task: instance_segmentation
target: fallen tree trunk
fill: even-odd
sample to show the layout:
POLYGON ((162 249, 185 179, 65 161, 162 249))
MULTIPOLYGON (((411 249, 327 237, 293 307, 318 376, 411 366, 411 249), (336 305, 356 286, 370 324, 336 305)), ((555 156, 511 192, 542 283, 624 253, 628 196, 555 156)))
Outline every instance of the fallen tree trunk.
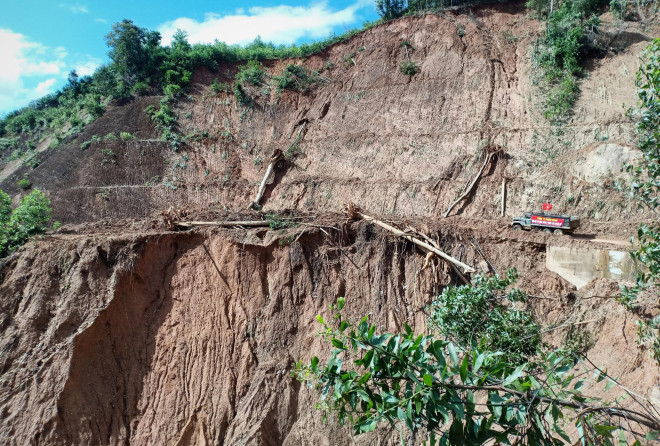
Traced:
POLYGON ((456 199, 443 215, 443 217, 448 217, 453 208, 470 194, 477 182, 481 177, 487 166, 496 152, 488 154, 481 168, 469 186, 463 194, 456 199))
POLYGON ((385 223, 358 211, 355 211, 355 215, 365 220, 373 223, 393 233, 398 236, 410 241, 420 247, 427 251, 430 251, 453 264, 462 268, 464 273, 471 273, 475 272, 475 269, 463 263, 438 249, 430 244, 416 238, 405 232, 391 226, 385 223))
POLYGON ((248 209, 259 208, 260 206, 259 204, 264 194, 267 181, 273 171, 275 166, 284 156, 282 150, 276 149, 271 156, 271 159, 263 179, 261 183, 257 194, 254 200, 249 204, 248 209))
POLYGON ((256 221, 201 221, 177 222, 175 226, 183 227, 206 226, 231 227, 241 226, 246 227, 269 227, 269 222, 264 220, 258 220, 256 221))

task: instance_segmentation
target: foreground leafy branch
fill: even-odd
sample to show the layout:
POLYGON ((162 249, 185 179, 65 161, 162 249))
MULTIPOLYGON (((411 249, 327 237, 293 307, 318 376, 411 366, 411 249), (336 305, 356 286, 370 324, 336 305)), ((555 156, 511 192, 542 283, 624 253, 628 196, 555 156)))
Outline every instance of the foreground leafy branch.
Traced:
MULTIPOLYGON (((614 432, 618 431, 619 442, 635 436, 635 444, 640 444, 640 438, 655 439, 660 428, 660 416, 642 404, 639 410, 628 409, 583 395, 581 389, 587 381, 585 373, 576 374, 569 361, 555 351, 540 355, 537 361, 514 364, 501 352, 462 347, 448 341, 436 339, 432 336, 416 335, 407 324, 403 334, 379 334, 365 317, 357 324, 345 320, 341 313, 345 301, 341 297, 329 322, 318 316, 323 328, 319 335, 333 347, 328 363, 322 365, 318 357, 313 357, 310 364, 296 363, 292 375, 321 391, 321 399, 317 406, 325 415, 335 414, 341 424, 349 423, 357 434, 373 431, 380 422, 388 422, 398 429, 403 444, 406 429, 410 440, 416 443, 423 438, 431 445, 481 445, 490 440, 504 444, 553 445, 572 443, 564 428, 569 421, 574 421, 582 444, 614 445, 614 432)), ((616 384, 603 371, 596 369, 595 382, 608 381, 608 388, 616 384)))
POLYGON ((52 209, 49 200, 44 193, 36 189, 22 199, 18 207, 13 210, 11 208, 11 199, 4 191, 0 190, 0 258, 5 256, 25 243, 30 237, 44 232, 52 215, 52 209))
MULTIPOLYGON (((637 166, 628 166, 635 179, 630 188, 631 196, 656 215, 660 215, 660 45, 660 39, 655 39, 647 48, 643 54, 643 60, 636 78, 636 86, 640 103, 638 109, 629 111, 629 115, 636 120, 639 139, 638 147, 643 155, 637 166)), ((631 252, 632 257, 647 268, 638 274, 636 286, 622 289, 621 301, 628 309, 635 310, 637 306, 636 300, 640 292, 645 291, 651 293, 657 299, 660 295, 660 224, 656 222, 642 225, 638 228, 636 248, 631 252)), ((660 363, 660 314, 650 319, 642 319, 637 322, 640 342, 650 344, 653 357, 660 363)))

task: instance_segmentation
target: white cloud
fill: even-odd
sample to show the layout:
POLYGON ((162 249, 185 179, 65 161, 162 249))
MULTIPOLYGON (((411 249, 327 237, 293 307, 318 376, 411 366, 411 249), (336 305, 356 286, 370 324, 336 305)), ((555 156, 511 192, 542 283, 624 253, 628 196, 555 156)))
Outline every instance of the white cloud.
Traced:
POLYGON ((107 23, 107 19, 101 18, 95 18, 94 21, 100 23, 107 23))
POLYGON ((231 44, 243 44, 251 42, 259 35, 265 41, 280 44, 291 44, 304 37, 317 39, 327 37, 336 26, 348 26, 354 24, 359 18, 356 11, 368 6, 373 7, 373 0, 358 0, 353 4, 341 10, 332 10, 326 1, 312 3, 308 6, 294 6, 282 5, 271 7, 252 7, 246 12, 239 8, 234 14, 226 15, 207 13, 203 21, 183 17, 162 24, 158 28, 162 35, 164 44, 169 44, 177 28, 187 32, 189 43, 211 43, 218 40, 231 44))
POLYGON ((89 60, 76 64, 75 69, 77 73, 80 77, 92 75, 99 66, 101 65, 102 61, 96 58, 90 58, 89 60))
POLYGON ((61 3, 57 5, 61 8, 68 9, 70 12, 75 13, 87 13, 89 12, 88 8, 84 5, 78 4, 73 4, 61 3))
POLYGON ((51 92, 52 92, 52 88, 56 81, 55 77, 49 79, 39 83, 35 89, 35 94, 39 97, 43 96, 51 92))
MULTIPOLYGON (((4 113, 26 105, 31 101, 54 91, 58 87, 56 79, 66 78, 68 53, 64 47, 50 48, 36 42, 31 41, 25 36, 7 29, 0 29, 0 115, 4 113)), ((81 67, 92 67, 82 63, 81 67)))

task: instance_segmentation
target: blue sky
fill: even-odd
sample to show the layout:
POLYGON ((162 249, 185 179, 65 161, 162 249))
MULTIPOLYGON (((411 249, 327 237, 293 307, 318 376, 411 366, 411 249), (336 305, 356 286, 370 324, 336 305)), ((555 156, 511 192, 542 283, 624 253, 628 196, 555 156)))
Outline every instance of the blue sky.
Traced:
POLYGON ((61 88, 65 83, 68 72, 75 68, 79 75, 89 75, 100 65, 108 61, 104 37, 110 30, 112 24, 126 18, 133 20, 139 26, 162 32, 164 44, 168 44, 173 33, 180 28, 188 32, 190 43, 204 42, 211 43, 216 39, 232 44, 250 42, 259 34, 264 41, 289 44, 321 39, 330 34, 361 26, 364 21, 378 19, 373 0, 300 1, 296 0, 194 1, 168 0, 154 1, 138 0, 61 2, 57 0, 5 0, 0 17, 0 116, 26 105, 32 100, 61 88))

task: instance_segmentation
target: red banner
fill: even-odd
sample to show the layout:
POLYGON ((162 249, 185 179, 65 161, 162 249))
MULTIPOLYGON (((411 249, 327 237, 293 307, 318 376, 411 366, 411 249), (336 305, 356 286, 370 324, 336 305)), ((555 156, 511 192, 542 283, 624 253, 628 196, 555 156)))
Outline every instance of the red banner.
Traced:
POLYGON ((563 227, 565 219, 561 218, 549 217, 533 215, 531 219, 532 219, 532 224, 543 226, 556 227, 563 227))

